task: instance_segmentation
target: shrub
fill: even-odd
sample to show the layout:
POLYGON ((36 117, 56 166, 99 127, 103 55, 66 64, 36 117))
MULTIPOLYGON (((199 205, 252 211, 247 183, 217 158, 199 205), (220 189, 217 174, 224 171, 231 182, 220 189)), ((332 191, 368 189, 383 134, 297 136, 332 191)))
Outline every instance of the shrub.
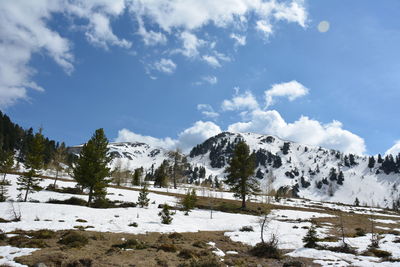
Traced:
POLYGON ((169 234, 168 237, 168 238, 173 239, 183 239, 183 235, 179 233, 174 232, 174 233, 169 234))
POLYGON ((174 215, 170 212, 170 208, 169 205, 165 204, 163 206, 162 212, 161 210, 158 214, 161 218, 161 222, 164 224, 171 224, 172 220, 173 220, 172 215, 174 215))
POLYGON ((158 250, 162 250, 166 252, 175 252, 177 251, 177 247, 173 244, 161 244, 158 248, 158 250))
POLYGON ((265 242, 257 243, 250 251, 251 254, 258 257, 280 259, 282 258, 282 254, 280 250, 278 248, 278 240, 275 235, 272 235, 271 239, 267 242, 265 242))
POLYGON ((300 267, 304 266, 302 262, 298 261, 291 261, 283 263, 282 267, 300 267))
POLYGON ((87 223, 87 221, 83 219, 78 219, 80 218, 76 219, 76 222, 85 223, 87 223))
POLYGON ((138 227, 138 224, 135 222, 133 222, 128 225, 128 226, 133 227, 138 227))
POLYGON ((114 247, 122 249, 143 249, 147 248, 147 245, 144 243, 143 243, 136 239, 129 239, 123 242, 124 243, 112 245, 112 247, 114 247))
POLYGON ((51 230, 45 229, 41 230, 37 230, 39 231, 29 233, 29 235, 33 237, 33 238, 40 239, 50 239, 55 237, 56 236, 56 232, 51 230))
POLYGON ((78 206, 87 206, 87 202, 84 200, 80 198, 75 197, 71 197, 71 198, 64 200, 50 199, 46 202, 48 203, 57 204, 77 205, 78 206))
POLYGON ((356 228, 355 231, 356 231, 355 235, 358 236, 365 236, 366 234, 365 230, 362 228, 356 228))
POLYGON ((311 226, 308 230, 307 234, 306 234, 302 240, 304 243, 304 247, 309 248, 313 248, 317 247, 317 243, 319 240, 318 236, 317 238, 317 233, 314 226, 311 226))
POLYGON ((192 246, 200 248, 206 248, 208 247, 207 243, 206 243, 203 241, 195 241, 192 245, 192 246))
POLYGON ((239 231, 244 232, 253 232, 254 230, 252 226, 243 226, 243 227, 239 229, 239 231))
POLYGON ((197 197, 195 189, 192 189, 191 193, 188 189, 188 191, 186 195, 185 195, 181 201, 181 205, 182 205, 185 212, 185 215, 188 215, 190 210, 192 210, 195 206, 197 201, 197 197))
POLYGON ((87 237, 84 235, 78 232, 73 231, 69 231, 63 235, 59 241, 59 243, 71 248, 77 248, 82 247, 88 244, 89 241, 87 237))
POLYGON ((392 253, 391 253, 387 251, 381 250, 374 248, 372 248, 368 250, 370 252, 376 256, 376 257, 383 258, 388 258, 392 256, 392 253))
POLYGON ((201 258, 197 260, 193 260, 188 264, 181 264, 177 266, 181 267, 218 267, 223 266, 219 259, 218 259, 215 257, 204 257, 206 258, 201 258))
POLYGON ((178 257, 180 257, 186 259, 191 259, 196 257, 196 255, 195 251, 188 249, 183 249, 179 252, 178 257))
POLYGON ((335 252, 344 253, 356 255, 357 253, 356 249, 352 247, 345 243, 340 246, 334 247, 326 247, 326 249, 335 252))
POLYGON ((3 230, 0 230, 0 241, 4 240, 8 237, 7 236, 3 230))

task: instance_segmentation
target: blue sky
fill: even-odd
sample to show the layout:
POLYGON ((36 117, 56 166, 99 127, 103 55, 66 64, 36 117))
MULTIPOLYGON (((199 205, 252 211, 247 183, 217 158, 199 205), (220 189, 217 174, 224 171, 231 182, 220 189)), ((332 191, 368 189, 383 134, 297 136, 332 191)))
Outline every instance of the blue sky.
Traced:
POLYGON ((0 109, 23 127, 43 127, 46 136, 73 145, 85 142, 97 128, 104 127, 110 140, 125 141, 145 141, 170 148, 178 146, 185 149, 223 130, 246 131, 276 135, 285 139, 358 153, 370 154, 383 153, 390 148, 396 153, 400 147, 400 127, 397 123, 400 80, 400 21, 398 17, 400 2, 395 0, 379 1, 304 1, 229 0, 219 1, 102 0, 88 1, 6 1, 0 3, 0 109), (317 26, 323 21, 329 22, 329 30, 321 32, 317 26))

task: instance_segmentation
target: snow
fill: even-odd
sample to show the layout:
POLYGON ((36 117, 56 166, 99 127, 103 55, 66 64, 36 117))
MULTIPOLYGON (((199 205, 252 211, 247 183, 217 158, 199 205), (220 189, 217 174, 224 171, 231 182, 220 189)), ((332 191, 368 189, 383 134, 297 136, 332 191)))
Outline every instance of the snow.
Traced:
POLYGON ((14 262, 14 258, 15 258, 28 255, 39 249, 31 248, 20 248, 9 246, 0 246, 0 265, 11 266, 20 267, 26 265, 17 264, 19 263, 14 262))

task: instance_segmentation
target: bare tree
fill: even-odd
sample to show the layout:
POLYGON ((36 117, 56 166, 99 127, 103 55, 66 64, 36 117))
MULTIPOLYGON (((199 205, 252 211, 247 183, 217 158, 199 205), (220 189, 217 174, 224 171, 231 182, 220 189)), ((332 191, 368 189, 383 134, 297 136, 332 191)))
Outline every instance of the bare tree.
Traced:
POLYGON ((59 172, 63 170, 62 164, 63 164, 66 162, 67 158, 67 151, 65 146, 63 142, 56 150, 54 156, 52 163, 53 168, 56 170, 56 175, 53 186, 56 187, 57 179, 58 181, 59 172))

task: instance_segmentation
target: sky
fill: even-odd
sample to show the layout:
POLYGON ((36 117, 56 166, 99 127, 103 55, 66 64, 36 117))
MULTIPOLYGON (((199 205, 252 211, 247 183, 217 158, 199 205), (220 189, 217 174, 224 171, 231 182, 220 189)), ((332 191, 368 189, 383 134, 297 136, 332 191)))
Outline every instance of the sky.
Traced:
POLYGON ((359 154, 400 153, 400 130, 398 104, 400 97, 400 20, 398 16, 400 2, 396 0, 377 1, 369 0, 336 1, 298 0, 90 0, 39 0, 35 1, 3 0, 0 4, 0 109, 24 128, 44 128, 44 134, 52 139, 74 145, 86 142, 97 128, 104 128, 110 141, 140 141, 167 148, 179 147, 187 152, 193 146, 222 131, 247 132, 276 135, 282 139, 359 154))

